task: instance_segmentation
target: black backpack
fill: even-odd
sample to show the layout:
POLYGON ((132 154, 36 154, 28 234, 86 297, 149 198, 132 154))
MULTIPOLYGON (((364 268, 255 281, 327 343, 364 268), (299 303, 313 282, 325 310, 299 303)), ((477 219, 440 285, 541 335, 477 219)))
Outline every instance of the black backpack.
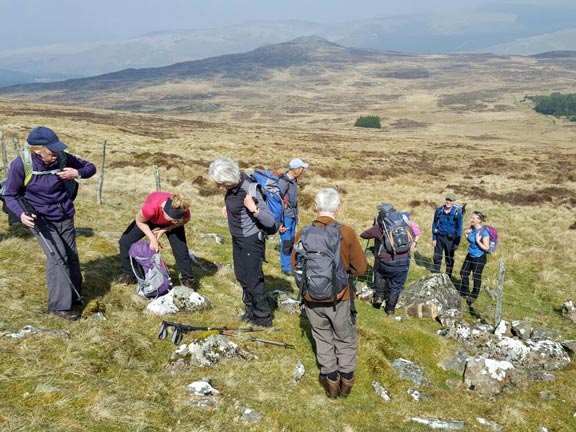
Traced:
POLYGON ((312 224, 303 228, 300 239, 294 247, 297 254, 297 262, 294 273, 296 283, 299 288, 302 297, 307 293, 312 299, 320 301, 331 300, 336 301, 338 294, 344 290, 348 284, 348 274, 342 263, 340 253, 341 234, 340 230, 341 224, 333 223, 321 228, 312 224))
POLYGON ((410 219, 406 213, 393 211, 389 212, 380 212, 377 218, 377 220, 383 232, 382 242, 381 246, 388 254, 393 255, 403 254, 409 252, 414 241, 414 235, 411 226, 410 219))

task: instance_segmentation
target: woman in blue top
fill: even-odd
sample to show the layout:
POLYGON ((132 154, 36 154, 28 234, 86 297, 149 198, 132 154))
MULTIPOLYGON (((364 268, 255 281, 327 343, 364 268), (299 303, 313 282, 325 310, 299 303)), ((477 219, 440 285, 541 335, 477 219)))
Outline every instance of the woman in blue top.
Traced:
POLYGON ((490 239, 488 231, 482 226, 482 222, 485 220, 485 216, 479 211, 473 211, 470 221, 471 226, 464 231, 465 236, 469 243, 468 252, 460 272, 461 279, 460 294, 466 298, 466 302, 469 307, 475 302, 480 292, 482 272, 487 260, 486 252, 489 248, 490 239), (472 271, 473 279, 473 289, 470 293, 469 286, 469 275, 472 271))

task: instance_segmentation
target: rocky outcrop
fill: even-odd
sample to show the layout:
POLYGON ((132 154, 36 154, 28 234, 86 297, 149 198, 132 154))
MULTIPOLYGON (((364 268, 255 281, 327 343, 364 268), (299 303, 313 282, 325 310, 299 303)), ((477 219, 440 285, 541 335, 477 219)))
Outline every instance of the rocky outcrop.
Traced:
POLYGON ((398 303, 398 307, 404 307, 408 315, 414 317, 435 318, 452 309, 461 311, 461 302, 459 294, 449 278, 446 274, 432 274, 422 277, 414 282, 406 289, 401 293, 398 303))

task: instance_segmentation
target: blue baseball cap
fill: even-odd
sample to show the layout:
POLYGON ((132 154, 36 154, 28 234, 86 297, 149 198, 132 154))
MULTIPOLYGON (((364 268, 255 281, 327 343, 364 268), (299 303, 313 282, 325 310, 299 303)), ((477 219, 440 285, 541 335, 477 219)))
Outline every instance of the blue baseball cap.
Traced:
POLYGON ((56 133, 49 128, 40 126, 31 130, 27 138, 28 145, 36 145, 43 146, 47 147, 50 151, 55 152, 64 151, 67 147, 67 145, 60 141, 56 133))

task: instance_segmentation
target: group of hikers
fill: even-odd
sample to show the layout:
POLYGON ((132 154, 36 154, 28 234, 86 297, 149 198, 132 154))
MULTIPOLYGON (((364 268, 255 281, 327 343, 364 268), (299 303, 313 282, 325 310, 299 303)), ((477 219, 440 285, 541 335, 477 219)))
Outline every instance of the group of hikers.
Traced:
MULTIPOLYGON (((244 308, 242 321, 265 328, 272 326, 276 301, 266 289, 263 268, 267 234, 278 232, 280 237, 280 264, 283 273, 294 277, 302 298, 303 312, 309 320, 320 368, 319 380, 328 398, 347 397, 353 385, 356 366, 357 339, 354 277, 364 275, 368 266, 366 255, 354 230, 336 220, 341 205, 339 192, 332 188, 319 189, 314 200, 315 220, 297 231, 300 220, 298 205, 298 179, 310 165, 298 158, 291 160, 286 171, 278 174, 277 181, 283 208, 280 219, 270 210, 265 191, 251 175, 241 171, 236 161, 222 156, 209 165, 208 176, 224 194, 223 215, 227 220, 232 240, 232 255, 235 276, 242 288, 244 308)), ((64 151, 67 147, 50 128, 40 126, 29 132, 25 149, 12 162, 1 196, 9 211, 14 213, 22 224, 30 228, 46 256, 46 279, 49 313, 75 321, 81 314, 73 308, 81 301, 82 280, 74 224, 74 187, 76 179, 92 177, 97 171, 93 164, 64 151)), ((122 283, 133 284, 135 279, 129 256, 130 246, 144 237, 148 239, 150 249, 159 251, 161 236, 166 235, 170 243, 183 285, 192 288, 197 285, 186 240, 185 225, 190 219, 190 201, 181 195, 154 191, 148 196, 119 241, 122 283)), ((421 232, 406 212, 398 212, 392 204, 380 204, 373 225, 360 234, 363 239, 375 239, 374 286, 373 306, 380 309, 383 304, 386 315, 394 315, 399 295, 406 281, 411 259, 421 232)), ((459 246, 463 232, 470 244, 461 272, 460 292, 470 307, 478 296, 490 238, 482 226, 485 217, 481 212, 473 211, 468 228, 463 229, 463 209, 455 204, 456 196, 449 191, 444 205, 436 209, 432 226, 432 243, 434 247, 433 272, 438 273, 444 255, 448 277, 452 275, 455 251, 459 246), (473 273, 473 290, 469 290, 469 272, 473 273)))

